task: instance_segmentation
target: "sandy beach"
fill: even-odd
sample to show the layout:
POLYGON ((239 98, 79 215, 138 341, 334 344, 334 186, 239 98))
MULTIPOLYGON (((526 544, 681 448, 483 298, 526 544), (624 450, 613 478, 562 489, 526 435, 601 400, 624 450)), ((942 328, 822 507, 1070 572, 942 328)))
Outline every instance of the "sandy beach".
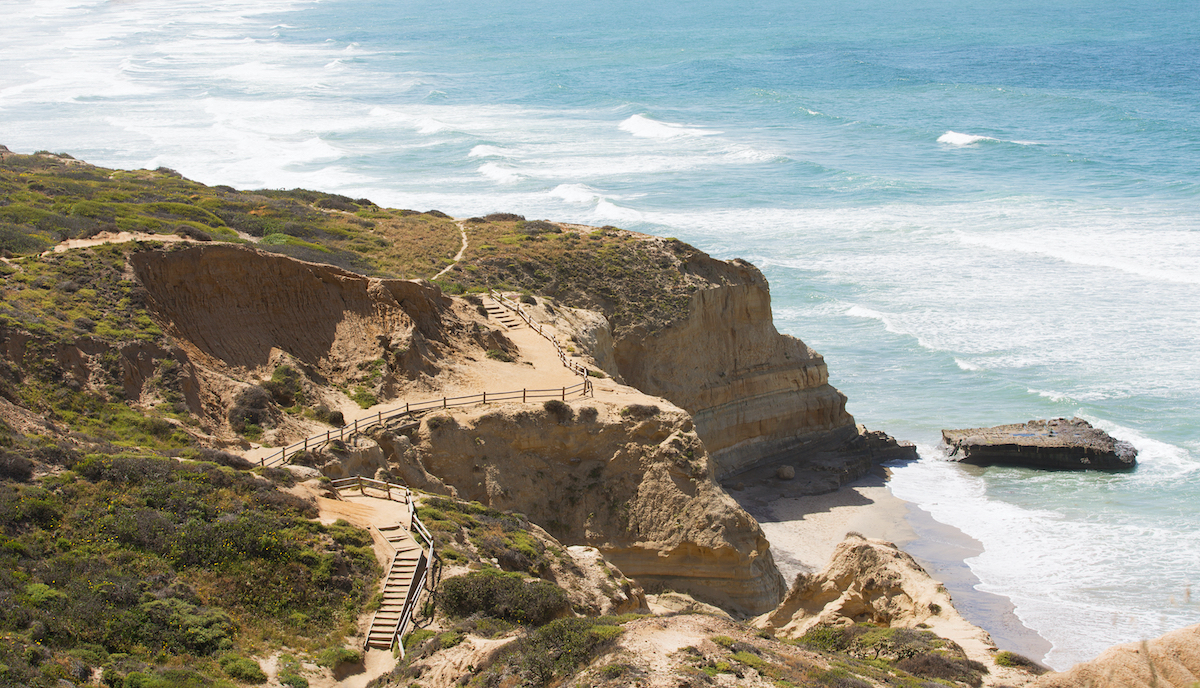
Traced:
POLYGON ((983 552, 979 543, 959 530, 938 522, 914 504, 896 498, 887 487, 885 473, 881 470, 832 492, 816 495, 792 494, 786 481, 768 480, 730 492, 740 504, 757 519, 771 543, 774 558, 786 580, 790 583, 798 573, 820 571, 828 562, 835 548, 849 532, 856 532, 868 538, 890 541, 913 556, 932 576, 947 587, 960 614, 970 622, 986 630, 1001 649, 1012 650, 1040 662, 1051 648, 1050 643, 1022 624, 1008 598, 974 589, 979 582, 964 560, 983 552))

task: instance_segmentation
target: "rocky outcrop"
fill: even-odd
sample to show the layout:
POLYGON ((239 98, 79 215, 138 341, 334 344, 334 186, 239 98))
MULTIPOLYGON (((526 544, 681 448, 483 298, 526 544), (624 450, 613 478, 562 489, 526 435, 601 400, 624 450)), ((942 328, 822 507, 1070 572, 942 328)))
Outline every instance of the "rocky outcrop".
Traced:
POLYGON ((684 318, 663 329, 652 332, 638 326, 620 335, 614 343, 617 369, 627 383, 648 394, 664 397, 693 415, 697 431, 713 457, 719 476, 735 472, 767 458, 805 450, 835 447, 857 435, 853 418, 845 409, 846 397, 828 383, 828 372, 823 357, 796 338, 778 333, 773 324, 768 283, 754 265, 738 260, 723 262, 701 255, 688 261, 688 271, 706 276, 709 285, 694 292, 684 318))
POLYGON ((1035 688, 1193 688, 1200 680, 1200 624, 1173 631, 1153 640, 1119 645, 1107 650, 1094 660, 1078 664, 1065 672, 1046 674, 1031 685, 1035 688))
POLYGON ((1130 470, 1136 466, 1137 450, 1128 443, 1116 440, 1103 431, 1078 418, 1067 419, 1060 418, 1048 420, 1032 420, 1026 423, 982 428, 942 431, 943 441, 950 449, 951 458, 963 463, 986 466, 996 464, 1024 466, 1035 468, 1065 470, 1130 470))
POLYGON ((944 587, 931 578, 914 559, 891 543, 850 534, 836 549, 830 562, 821 573, 814 575, 799 574, 783 603, 774 611, 759 618, 757 625, 789 638, 798 638, 814 626, 863 622, 889 626, 911 627, 931 621, 940 614, 955 614, 949 596, 944 587))
POLYGON ((522 512, 564 543, 592 546, 648 590, 675 589, 741 614, 758 614, 775 606, 784 593, 784 584, 771 556, 768 543, 757 523, 712 480, 715 468, 686 413, 668 405, 631 409, 592 399, 570 402, 570 413, 515 404, 442 411, 426 416, 409 443, 393 440, 389 443, 405 453, 388 455, 392 471, 434 475, 461 499, 475 500, 497 509, 522 512))

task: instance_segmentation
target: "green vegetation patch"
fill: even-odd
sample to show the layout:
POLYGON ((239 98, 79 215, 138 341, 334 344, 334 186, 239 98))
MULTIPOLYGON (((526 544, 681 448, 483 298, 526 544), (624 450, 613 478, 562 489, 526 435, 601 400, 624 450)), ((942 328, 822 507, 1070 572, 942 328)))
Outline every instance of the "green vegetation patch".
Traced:
POLYGON ((580 668, 609 648, 623 632, 621 625, 626 621, 616 617, 599 617, 595 618, 566 618, 553 621, 529 633, 511 645, 506 650, 488 670, 473 678, 467 685, 476 686, 513 685, 547 686, 557 679, 571 676, 580 668), (514 678, 522 683, 513 683, 514 678))
POLYGON ((161 342, 163 334, 146 308, 146 292, 127 270, 128 253, 132 245, 103 245, 97 247, 16 260, 4 270, 0 283, 4 298, 0 306, 0 325, 25 330, 41 338, 56 341, 67 341, 82 337, 94 338, 110 342, 140 341, 161 342))
POLYGON ((134 454, 86 454, 50 445, 34 449, 24 444, 13 449, 33 463, 58 471, 35 482, 0 481, 0 665, 5 666, 5 681, 37 688, 55 686, 62 677, 78 683, 101 669, 107 685, 224 685, 223 681, 260 682, 257 664, 245 658, 280 643, 309 651, 340 644, 380 576, 368 534, 343 522, 326 527, 310 519, 317 513, 311 502, 277 490, 272 482, 222 466, 134 454))
POLYGON ((539 580, 526 580, 523 575, 516 573, 506 573, 491 568, 444 580, 438 603, 449 616, 459 618, 479 614, 517 623, 538 626, 545 624, 556 618, 570 613, 570 605, 564 591, 554 584, 539 580))
POLYGON ((244 243, 255 240, 261 249, 309 261, 333 264, 362 274, 403 278, 432 277, 459 249, 462 239, 456 223, 442 212, 381 209, 371 201, 300 189, 240 191, 227 186, 211 187, 191 181, 168 169, 125 171, 100 168, 60 155, 23 155, 0 150, 0 252, 19 256, 36 254, 63 240, 90 238, 102 232, 126 231, 181 236, 201 241, 216 240, 244 243))
POLYGON ((522 572, 537 576, 545 572, 549 565, 547 556, 551 554, 541 540, 530 533, 530 522, 522 515, 494 510, 474 502, 465 502, 439 497, 426 498, 418 511, 418 515, 434 537, 439 550, 459 560, 490 563, 494 559, 502 570, 522 572), (463 548, 457 539, 460 532, 464 535, 469 548, 463 548))
POLYGON ((496 214, 465 223, 470 244, 462 260, 449 271, 444 278, 469 290, 497 287, 546 295, 567 306, 599 310, 609 318, 617 337, 636 327, 657 330, 687 316, 691 295, 707 280, 697 275, 704 260, 702 252, 680 242, 665 242, 608 227, 589 233, 580 229, 542 221, 525 221, 496 214))

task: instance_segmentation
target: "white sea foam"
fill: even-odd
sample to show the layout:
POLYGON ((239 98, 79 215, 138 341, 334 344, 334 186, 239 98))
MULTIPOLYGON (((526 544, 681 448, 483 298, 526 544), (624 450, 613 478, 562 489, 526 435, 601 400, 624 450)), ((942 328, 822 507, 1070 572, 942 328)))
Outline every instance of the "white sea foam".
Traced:
POLYGON ((689 137, 710 136, 719 134, 722 132, 654 120, 641 115, 634 115, 620 123, 618 128, 637 137, 646 138, 669 139, 681 137, 689 137))
POLYGON ((598 218, 602 218, 614 221, 627 222, 638 222, 643 220, 643 214, 635 210, 617 205, 607 200, 599 200, 596 205, 595 214, 598 218))
POLYGON ((1034 480, 1046 490, 1063 489, 1063 500, 1048 509, 1029 508, 990 497, 983 483, 955 464, 936 459, 942 455, 939 448, 918 444, 923 460, 894 468, 889 487, 900 498, 917 503, 939 521, 953 525, 982 543, 985 552, 966 561, 981 582, 978 589, 1007 596, 1014 602, 1017 617, 1055 643, 1046 661, 1057 670, 1091 658, 1111 644, 1156 635, 1186 623, 1191 612, 1184 606, 1167 607, 1165 597, 1176 593, 1181 600, 1200 562, 1200 552, 1179 550, 1179 538, 1197 534, 1197 526, 1186 519, 1169 519, 1140 523, 1112 520, 1083 505, 1073 506, 1072 491, 1089 489, 1074 483, 1058 474, 1030 474, 1019 469, 988 469, 992 471, 1009 471, 1015 479, 1034 480), (1151 615, 1138 610, 1153 602, 1148 598, 1130 605, 1134 597, 1145 598, 1162 594, 1163 612, 1151 615), (1155 571, 1155 582, 1148 584, 1144 572, 1155 571), (1075 611, 1064 615, 1065 607, 1075 611))
POLYGON ((982 142, 992 142, 1013 144, 1023 146, 1039 146, 1044 144, 1035 141, 1023 140, 1007 140, 981 135, 974 135, 952 131, 948 131, 938 137, 937 142, 953 146, 963 147, 982 142))
POLYGON ((487 178, 503 184, 507 184, 514 183, 522 179, 522 175, 517 172, 513 169, 496 163, 485 163, 478 168, 478 172, 487 178))
POLYGON ((962 371, 978 371, 985 370, 985 367, 979 364, 975 363, 957 357, 953 359, 955 363, 962 371))
POLYGON ((502 148, 495 146, 481 144, 473 147, 468 154, 469 158, 490 157, 505 157, 510 153, 502 148))
POLYGON ((590 205, 601 200, 602 196, 594 189, 585 185, 579 184, 562 184, 549 191, 550 195, 563 200, 569 203, 590 205))
POLYGON ((936 142, 956 146, 968 146, 983 141, 998 141, 998 139, 986 136, 966 134, 952 131, 948 131, 937 138, 936 142))

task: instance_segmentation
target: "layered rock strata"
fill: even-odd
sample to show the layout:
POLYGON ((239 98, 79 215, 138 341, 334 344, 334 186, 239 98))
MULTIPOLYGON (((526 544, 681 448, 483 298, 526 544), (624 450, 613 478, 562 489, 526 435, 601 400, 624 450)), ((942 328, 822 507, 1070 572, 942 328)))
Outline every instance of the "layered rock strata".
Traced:
POLYGON ((705 276, 709 285, 693 292, 685 317, 654 333, 637 326, 620 335, 614 342, 616 368, 627 383, 648 394, 664 397, 693 415, 698 433, 713 456, 718 476, 732 474, 767 458, 784 456, 802 449, 811 450, 835 447, 857 435, 853 417, 845 410, 846 397, 829 384, 825 359, 797 338, 780 334, 774 327, 767 281, 753 265, 740 260, 725 262, 700 255, 685 266, 691 273, 705 276))
POLYGON ((1128 443, 1116 440, 1103 431, 1078 418, 1067 419, 1060 418, 1048 420, 1033 420, 1026 423, 982 428, 942 431, 943 441, 950 449, 951 457, 963 463, 985 466, 996 464, 1024 466, 1035 468, 1065 470, 1130 470, 1136 466, 1137 450, 1128 443))

